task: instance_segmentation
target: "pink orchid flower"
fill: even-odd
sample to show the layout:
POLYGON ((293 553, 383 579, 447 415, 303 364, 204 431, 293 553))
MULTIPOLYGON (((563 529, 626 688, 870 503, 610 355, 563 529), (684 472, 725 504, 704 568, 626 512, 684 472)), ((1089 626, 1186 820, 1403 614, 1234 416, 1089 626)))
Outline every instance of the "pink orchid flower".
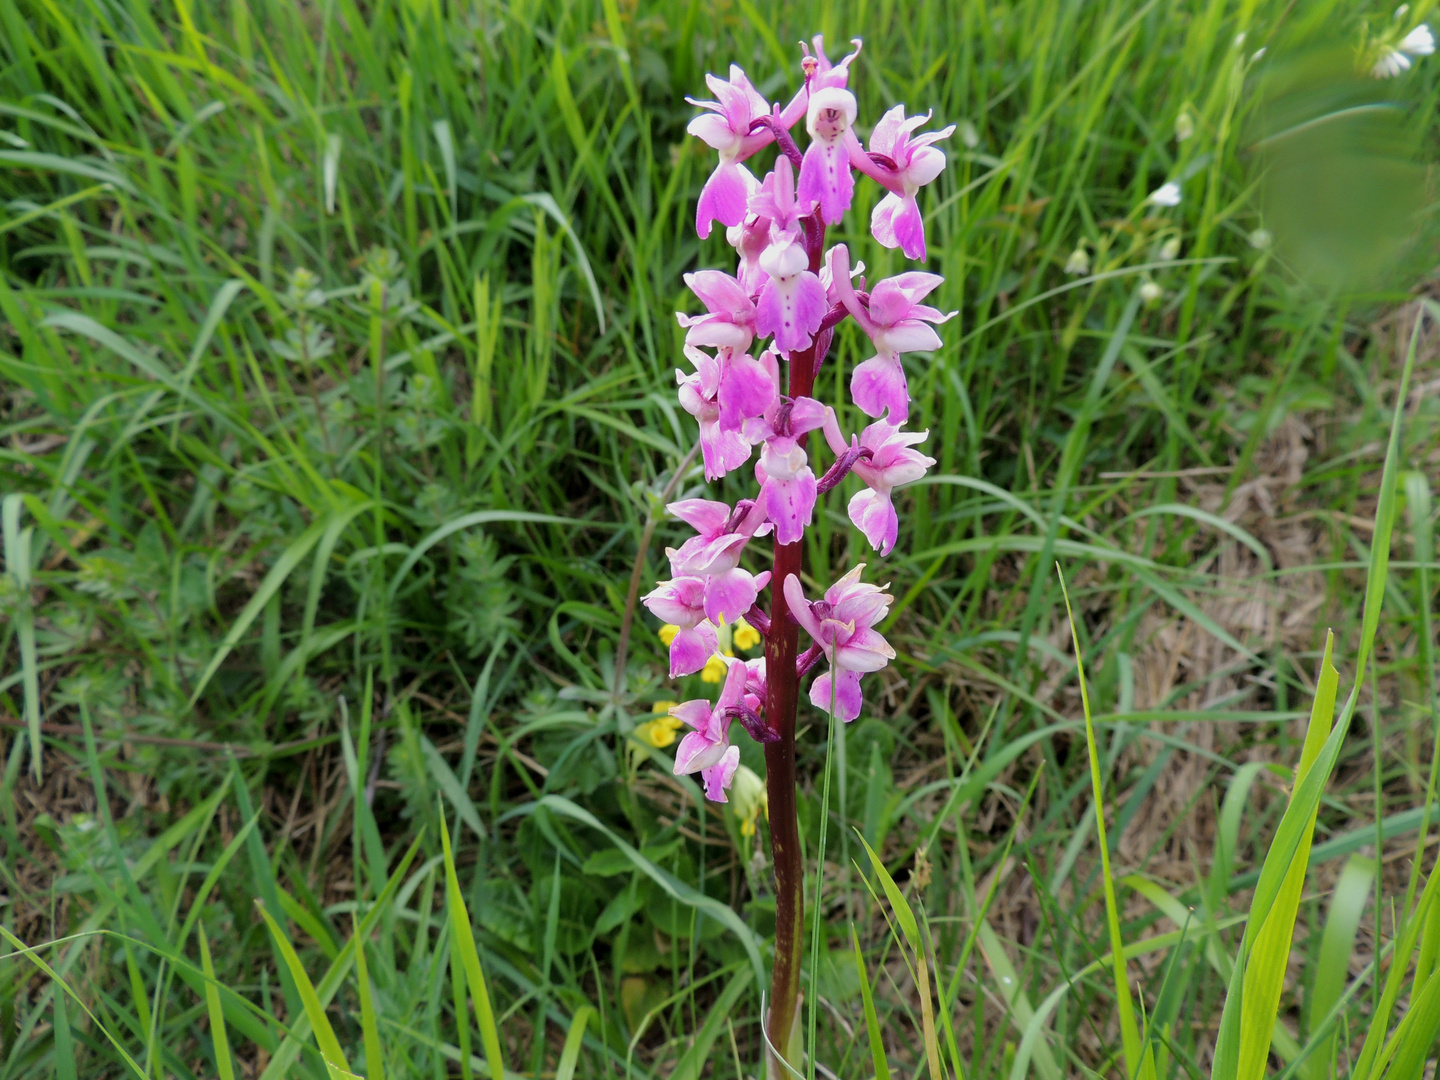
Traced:
POLYGON ((666 549, 674 575, 703 578, 704 582, 702 606, 707 618, 716 623, 735 620, 747 612, 770 579, 770 571, 755 575, 739 567, 740 555, 751 537, 767 531, 764 514, 757 504, 740 504, 733 512, 728 504, 700 499, 691 499, 669 504, 667 510, 696 529, 698 535, 684 542, 679 549, 666 549))
POLYGON ((939 131, 912 137, 914 130, 930 120, 930 114, 906 118, 903 104, 887 112, 872 131, 868 156, 853 135, 844 141, 852 164, 885 186, 890 191, 873 209, 871 221, 872 234, 884 247, 901 249, 906 257, 923 261, 927 254, 923 221, 916 199, 918 190, 938 177, 946 163, 945 153, 931 145, 954 134, 953 124, 939 131), (877 163, 876 156, 893 168, 877 163))
POLYGON ((831 667, 812 683, 809 698, 815 706, 828 713, 834 697, 834 715, 847 723, 860 715, 862 703, 859 681, 862 674, 879 670, 895 657, 894 651, 874 627, 885 615, 893 598, 880 587, 859 582, 859 576, 865 564, 859 564, 827 590, 823 600, 812 603, 807 600, 797 576, 791 574, 785 578, 783 589, 791 614, 820 647, 831 667))
POLYGON ((670 645, 670 676, 674 678, 699 672, 718 649, 718 639, 715 627, 707 619, 703 603, 705 579, 697 577, 678 577, 670 581, 657 583, 657 587, 641 600, 648 610, 664 622, 680 628, 670 645))
POLYGON ((815 70, 809 79, 810 91, 806 115, 806 129, 811 141, 802 159, 797 196, 801 206, 819 206, 822 219, 827 225, 838 223, 851 205, 854 183, 845 136, 850 131, 859 111, 855 96, 847 88, 849 63, 859 54, 860 42, 855 40, 855 51, 836 65, 831 66, 823 51, 823 39, 818 35, 814 40, 817 56, 810 58, 815 70))
POLYGON ((795 195, 793 171, 788 159, 782 155, 751 202, 751 212, 771 221, 769 246, 759 257, 759 266, 768 277, 759 293, 756 324, 760 335, 773 335, 775 347, 785 353, 809 347, 826 311, 825 292, 817 276, 808 269, 809 261, 799 233, 799 215, 795 195))
MULTIPOLYGON (((893 505, 892 492, 894 488, 920 480, 936 460, 911 448, 927 438, 928 431, 904 432, 895 424, 881 420, 868 426, 854 445, 870 453, 855 458, 852 471, 866 483, 866 489, 853 496, 848 505, 848 515, 875 549, 884 557, 892 551, 898 535, 898 516, 893 505)), ((825 433, 832 450, 839 456, 851 448, 846 446, 836 424, 826 423, 825 433)))
POLYGON ((760 707, 759 699, 746 696, 747 666, 737 661, 730 664, 719 698, 713 707, 704 699, 689 700, 671 708, 669 714, 695 729, 684 736, 677 747, 674 771, 675 775, 701 774, 707 799, 717 802, 728 802, 725 792, 730 786, 739 761, 739 748, 729 744, 728 733, 733 718, 730 709, 748 705, 752 710, 760 707))
POLYGON ((729 82, 707 73, 706 82, 718 100, 702 101, 686 98, 692 104, 710 111, 693 119, 686 130, 719 152, 719 164, 704 185, 697 208, 696 227, 700 238, 708 238, 712 222, 716 220, 727 226, 739 225, 744 219, 747 201, 757 185, 754 175, 740 162, 774 139, 771 131, 763 128, 751 134, 750 127, 754 120, 771 112, 769 105, 753 87, 741 68, 731 64, 729 82))
POLYGON ((774 385, 764 366, 747 355, 736 356, 731 349, 722 349, 717 357, 691 346, 685 346, 684 351, 697 370, 691 375, 676 369, 680 404, 699 422, 702 456, 707 480, 716 480, 748 461, 751 454, 751 442, 739 433, 745 419, 762 414, 772 395, 774 385))
POLYGON ((707 308, 707 313, 695 316, 677 312, 678 323, 687 330, 685 343, 694 346, 729 348, 739 353, 747 352, 756 334, 756 309, 749 293, 735 277, 718 270, 704 270, 683 275, 685 283, 707 308))
POLYGON ((932 351, 941 347, 941 340, 930 325, 944 323, 959 312, 944 313, 918 302, 945 280, 941 276, 920 272, 908 272, 881 281, 870 292, 868 312, 860 302, 850 281, 848 249, 838 244, 829 253, 834 290, 874 345, 877 355, 855 367, 850 387, 855 404, 868 416, 879 417, 889 409, 888 420, 898 425, 908 418, 909 403, 908 388, 900 353, 915 351, 932 351))
POLYGON ((777 539, 782 545, 798 541, 813 520, 813 511, 818 494, 816 477, 809 466, 806 452, 799 442, 801 436, 825 425, 830 410, 815 399, 803 397, 784 402, 777 397, 762 418, 746 422, 745 432, 752 440, 764 443, 755 471, 761 487, 757 503, 774 526, 777 539))
POLYGON ((740 259, 736 276, 746 294, 753 297, 758 294, 769 277, 760 266, 760 260, 770 244, 770 220, 751 214, 742 224, 726 229, 726 240, 735 249, 740 259))

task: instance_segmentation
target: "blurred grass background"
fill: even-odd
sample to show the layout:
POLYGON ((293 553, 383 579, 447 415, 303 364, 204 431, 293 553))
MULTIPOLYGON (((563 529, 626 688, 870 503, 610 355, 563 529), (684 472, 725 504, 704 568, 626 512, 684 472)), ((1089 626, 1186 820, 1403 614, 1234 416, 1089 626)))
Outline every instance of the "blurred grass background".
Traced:
MULTIPOLYGON (((1383 84, 1353 74, 1357 47, 1423 19, 1331 0, 787 4, 778 22, 756 4, 632 2, 0 0, 0 377, 3 381, 2 921, 69 989, 15 957, 0 964, 0 1076, 325 1077, 304 971, 353 1070, 370 1077, 494 1075, 492 1048, 526 1076, 738 1076, 760 1058, 758 963, 772 917, 764 817, 753 804, 714 807, 633 731, 660 703, 714 691, 696 679, 670 683, 652 619, 626 602, 632 571, 647 589, 682 530, 662 517, 661 492, 700 493, 692 423, 674 403, 683 271, 732 262, 722 238, 695 240, 692 209, 710 154, 683 131, 706 73, 738 61, 771 99, 794 91, 799 37, 866 38, 854 78, 863 128, 895 101, 958 125, 946 174, 922 196, 941 308, 961 310, 937 355, 910 357, 910 385, 938 467, 902 499, 903 542, 873 573, 898 596, 887 633, 900 654, 836 744, 831 802, 821 807, 824 725, 801 737, 802 827, 812 842, 829 814, 820 957, 808 977, 826 1075, 871 1075, 866 1005, 905 1076, 926 1068, 923 1011, 855 829, 924 914, 941 1011, 972 1080, 1009 1076, 1039 1000, 1069 985, 1020 1065, 1044 1080, 1121 1068, 1115 992, 1093 964, 1108 949, 1084 723, 1055 561, 1069 582, 1090 691, 1125 941, 1209 919, 1211 940, 1150 951, 1128 969, 1166 1078, 1206 1074, 1242 915, 1298 760, 1326 626, 1349 678, 1400 365, 1430 276, 1425 158, 1436 134, 1433 62, 1383 84), (501 1046, 473 1042, 455 913, 469 910, 501 1046), (1316 116, 1346 110, 1334 141, 1285 139, 1316 116), (1146 203, 1165 180, 1181 185, 1178 207, 1146 203)), ((1421 331, 1397 456, 1403 475, 1372 683, 1323 802, 1275 1039, 1275 1065, 1326 1077, 1297 1047, 1396 932, 1385 889, 1403 889, 1424 808, 1434 796, 1433 516, 1440 336, 1421 331)), ((834 501, 810 536, 806 560, 819 582, 866 558, 834 501)), ((863 228, 877 192, 863 184, 841 239, 879 276, 903 269, 863 228)), ((863 344, 844 330, 816 392, 839 407, 863 344)), ((1339 1065, 1374 998, 1368 982, 1340 1003, 1339 1065)))

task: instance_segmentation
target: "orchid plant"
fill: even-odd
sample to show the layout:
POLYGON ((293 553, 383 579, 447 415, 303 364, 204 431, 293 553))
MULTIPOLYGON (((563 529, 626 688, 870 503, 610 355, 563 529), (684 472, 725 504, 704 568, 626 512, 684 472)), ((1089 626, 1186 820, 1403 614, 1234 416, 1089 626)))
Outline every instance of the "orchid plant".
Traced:
POLYGON ((860 580, 865 564, 857 565, 812 601, 802 585, 802 540, 819 500, 852 472, 866 485, 848 501, 848 517, 883 558, 895 547, 899 525, 892 492, 921 478, 935 461, 915 448, 927 434, 906 430, 911 404, 901 355, 940 347, 934 327, 953 316, 922 303, 943 281, 937 275, 909 271, 868 286, 843 243, 826 250, 825 229, 840 223, 852 204, 856 170, 887 189, 871 216, 870 231, 881 245, 922 261, 927 253, 917 192, 942 172, 946 156, 935 145, 955 128, 917 134, 930 116, 906 116, 903 104, 886 111, 863 146, 855 130, 859 106, 847 83, 861 47, 832 64, 818 35, 802 52, 803 85, 786 106, 768 105, 737 65, 726 80, 706 75, 714 100, 691 102, 704 111, 688 128, 720 155, 698 201, 696 229, 704 239, 718 221, 739 258, 735 274, 706 268, 684 278, 705 312, 679 315, 691 370, 676 370, 681 405, 698 421, 705 478, 712 482, 747 464, 759 449, 754 471, 759 491, 735 504, 688 498, 668 508, 697 533, 668 554, 672 575, 643 599, 649 610, 665 622, 672 678, 714 667, 726 625, 741 620, 764 638, 763 659, 729 659, 718 701, 688 700, 668 712, 688 729, 676 750, 675 773, 700 775, 707 798, 724 803, 739 766, 740 749, 730 741, 735 722, 763 746, 777 905, 776 948, 766 1028, 771 1076, 798 1066, 798 1015, 804 888, 796 804, 795 730, 800 684, 823 658, 827 666, 809 685, 809 702, 835 719, 851 722, 863 711, 862 677, 885 667, 896 655, 877 628, 892 603, 886 588, 860 580), (873 423, 847 440, 835 411, 812 396, 836 326, 851 317, 873 344, 875 355, 857 366, 850 381, 851 400, 873 423), (750 541, 769 536, 772 544, 772 568, 754 574, 741 564, 750 541), (835 461, 818 475, 811 463, 807 437, 821 431, 835 461), (745 163, 773 144, 777 151, 772 169, 759 181, 745 163), (802 120, 810 141, 802 153, 791 132, 802 120), (801 629, 811 642, 800 651, 801 629), (768 587, 769 611, 759 602, 768 587))

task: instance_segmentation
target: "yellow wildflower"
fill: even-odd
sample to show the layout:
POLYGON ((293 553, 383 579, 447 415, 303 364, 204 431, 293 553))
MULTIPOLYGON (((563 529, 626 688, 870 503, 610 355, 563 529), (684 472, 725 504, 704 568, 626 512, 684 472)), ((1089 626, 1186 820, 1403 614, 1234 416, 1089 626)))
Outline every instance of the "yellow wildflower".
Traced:
POLYGON ((761 643, 761 637, 758 631, 741 618, 736 621, 732 633, 732 641, 736 649, 748 650, 761 643))
POLYGON ((662 643, 668 647, 673 641, 680 631, 680 627, 673 624, 665 624, 658 631, 658 636, 662 643))
POLYGON ((700 674, 702 682, 718 684, 724 681, 728 668, 724 661, 718 656, 711 656, 700 674))
POLYGON ((633 733, 636 738, 643 743, 658 749, 667 747, 675 742, 677 730, 683 725, 680 720, 667 714, 655 717, 636 726, 633 733))

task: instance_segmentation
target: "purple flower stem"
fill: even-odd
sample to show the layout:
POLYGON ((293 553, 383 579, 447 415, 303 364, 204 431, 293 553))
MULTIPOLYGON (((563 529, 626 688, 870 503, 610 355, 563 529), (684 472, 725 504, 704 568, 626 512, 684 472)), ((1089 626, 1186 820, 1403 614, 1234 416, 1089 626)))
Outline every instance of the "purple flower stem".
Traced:
POLYGON ((852 444, 817 481, 817 493, 823 495, 838 485, 851 470, 856 461, 873 457, 873 452, 868 448, 852 444))
POLYGON ((797 170, 801 167, 803 156, 789 131, 777 116, 765 115, 756 118, 751 125, 751 131, 757 130, 762 127, 768 128, 774 137, 777 147, 789 160, 792 166, 797 170))
MULTIPOLYGON (((765 744, 766 778, 776 895, 776 939, 767 1028, 771 1046, 780 1054, 787 1053, 797 1015, 803 941, 803 869, 798 825, 795 734, 799 681, 796 671, 799 626, 791 616, 782 586, 788 575, 800 576, 803 564, 803 542, 782 544, 775 542, 771 584, 771 610, 765 648, 767 674, 765 716, 777 740, 765 744)), ((815 371, 815 342, 809 347, 790 354, 788 395, 792 398, 812 396, 815 371)), ((824 226, 817 214, 806 220, 806 244, 811 272, 819 273, 822 263, 824 226)), ((786 1070, 773 1065, 766 1071, 782 1073, 786 1070)), ((802 1062, 794 1061, 789 1063, 798 1069, 802 1062)))
POLYGON ((769 617, 759 606, 757 601, 743 616, 746 622, 760 634, 762 638, 768 637, 770 630, 770 622, 769 617))

